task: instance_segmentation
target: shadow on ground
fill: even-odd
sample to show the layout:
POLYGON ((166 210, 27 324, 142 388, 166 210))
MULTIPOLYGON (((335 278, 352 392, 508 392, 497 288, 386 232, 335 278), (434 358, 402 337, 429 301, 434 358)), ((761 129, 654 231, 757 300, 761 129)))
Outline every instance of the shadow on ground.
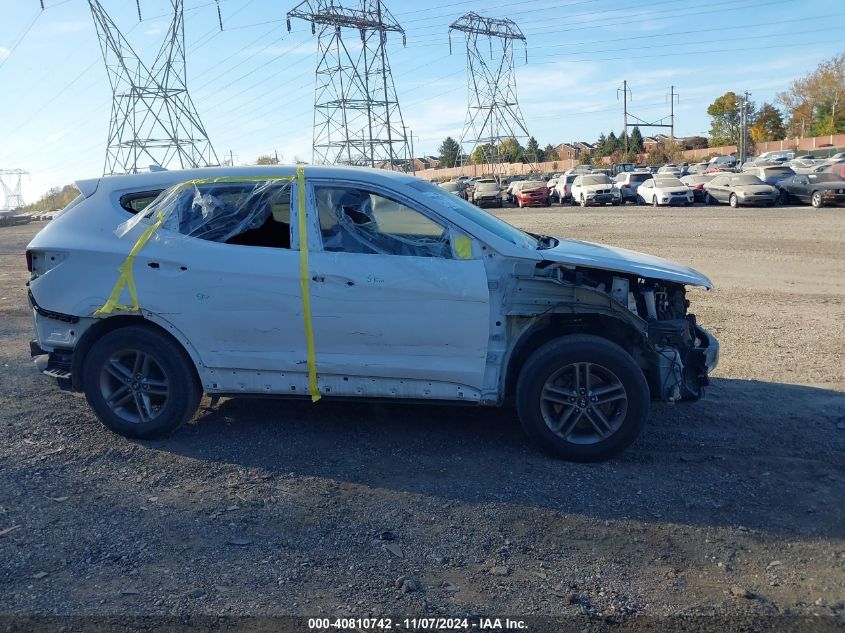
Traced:
POLYGON ((634 519, 695 525, 742 526, 769 531, 845 538, 845 431, 837 430, 837 421, 845 416, 845 394, 810 387, 718 378, 704 400, 695 404, 655 405, 649 424, 636 444, 614 460, 599 464, 572 464, 547 458, 527 443, 512 410, 469 407, 231 399, 199 414, 196 422, 166 441, 149 444, 151 448, 217 464, 232 464, 282 474, 318 477, 362 486, 438 497, 445 500, 513 504, 608 519, 634 519))

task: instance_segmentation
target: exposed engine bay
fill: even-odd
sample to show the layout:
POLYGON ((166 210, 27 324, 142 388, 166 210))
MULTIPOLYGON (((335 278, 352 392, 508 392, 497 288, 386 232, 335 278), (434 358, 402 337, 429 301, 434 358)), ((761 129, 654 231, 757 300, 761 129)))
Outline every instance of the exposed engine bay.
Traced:
POLYGON ((709 384, 708 371, 718 362, 718 351, 704 330, 697 325, 696 316, 688 311, 689 305, 685 285, 669 281, 643 278, 618 272, 576 267, 555 266, 551 274, 557 276, 557 282, 590 288, 610 296, 614 302, 623 306, 645 324, 644 337, 640 351, 640 362, 647 376, 654 398, 667 401, 699 399, 703 393, 703 388, 709 384))

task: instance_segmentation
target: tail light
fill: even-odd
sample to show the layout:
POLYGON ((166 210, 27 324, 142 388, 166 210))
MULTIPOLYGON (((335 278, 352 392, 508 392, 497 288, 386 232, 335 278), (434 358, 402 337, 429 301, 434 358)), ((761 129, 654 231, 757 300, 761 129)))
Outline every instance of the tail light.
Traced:
POLYGON ((622 188, 630 189, 631 188, 630 184, 624 183, 626 184, 622 184, 622 188))
POLYGON ((703 188, 703 183, 701 184, 699 184, 694 187, 697 190, 702 190, 703 188))
POLYGON ((32 251, 28 250, 26 250, 26 260, 27 270, 31 273, 33 269, 32 266, 32 251))

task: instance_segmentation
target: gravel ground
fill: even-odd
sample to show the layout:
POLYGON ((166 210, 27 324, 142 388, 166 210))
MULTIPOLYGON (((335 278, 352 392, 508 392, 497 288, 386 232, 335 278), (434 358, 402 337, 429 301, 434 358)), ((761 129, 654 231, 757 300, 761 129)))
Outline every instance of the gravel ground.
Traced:
POLYGON ((656 405, 642 438, 617 459, 592 466, 549 460, 526 443, 511 410, 224 399, 213 411, 205 405, 193 422, 166 441, 136 442, 113 435, 97 422, 83 399, 62 392, 35 371, 26 348, 33 331, 25 297, 24 247, 40 225, 0 228, 0 610, 3 614, 142 615, 572 615, 607 616, 756 615, 836 616, 822 621, 843 624, 845 609, 845 209, 611 208, 496 209, 496 213, 526 230, 609 243, 672 258, 705 271, 717 285, 715 292, 691 291, 692 309, 722 343, 722 360, 706 398, 697 404, 656 405))

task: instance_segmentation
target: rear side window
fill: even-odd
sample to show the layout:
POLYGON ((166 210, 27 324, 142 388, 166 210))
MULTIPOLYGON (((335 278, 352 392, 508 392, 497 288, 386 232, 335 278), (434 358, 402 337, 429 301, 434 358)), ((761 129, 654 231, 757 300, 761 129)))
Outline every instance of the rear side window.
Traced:
POLYGON ((153 218, 160 213, 164 216, 163 227, 183 235, 205 240, 239 245, 284 248, 290 248, 290 179, 227 182, 222 179, 218 181, 192 181, 175 186, 165 191, 153 201, 148 202, 142 211, 137 211, 135 217, 118 227, 117 233, 120 237, 133 228, 145 217, 153 218))
POLYGON ((163 190, 159 189, 156 190, 128 193, 121 196, 119 200, 120 206, 126 211, 134 215, 145 209, 150 204, 161 194, 163 190))

